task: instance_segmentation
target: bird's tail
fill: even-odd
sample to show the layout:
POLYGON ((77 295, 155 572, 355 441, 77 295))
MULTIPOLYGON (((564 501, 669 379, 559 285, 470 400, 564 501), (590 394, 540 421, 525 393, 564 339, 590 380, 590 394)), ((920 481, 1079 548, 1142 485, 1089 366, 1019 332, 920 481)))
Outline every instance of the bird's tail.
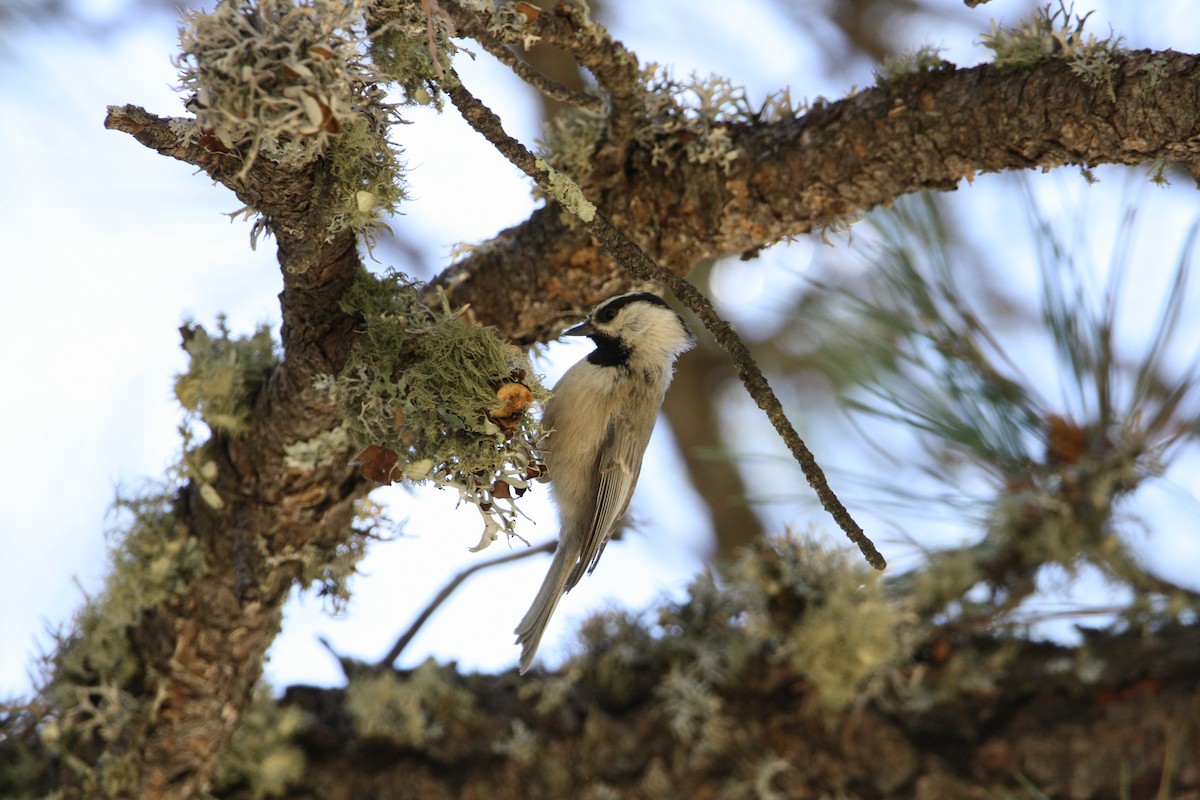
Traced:
POLYGON ((531 606, 514 631, 517 637, 516 642, 522 646, 519 670, 522 675, 528 671, 535 656, 546 626, 563 594, 568 577, 578 561, 578 553, 569 552, 572 548, 564 547, 561 537, 552 563, 540 589, 531 606))

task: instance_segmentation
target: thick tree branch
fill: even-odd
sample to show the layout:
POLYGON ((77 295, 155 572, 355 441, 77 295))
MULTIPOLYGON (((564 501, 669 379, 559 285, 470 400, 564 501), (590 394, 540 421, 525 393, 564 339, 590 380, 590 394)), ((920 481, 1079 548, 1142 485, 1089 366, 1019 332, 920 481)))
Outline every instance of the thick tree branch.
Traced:
MULTIPOLYGON (((1200 142, 1200 109, 1195 100, 1200 78, 1200 58, 1183 53, 1143 51, 1113 55, 1112 85, 1091 85, 1065 62, 1050 60, 1023 70, 1002 70, 990 65, 920 74, 817 107, 794 119, 733 125, 729 131, 739 156, 725 173, 711 164, 677 162, 669 168, 652 164, 649 154, 635 148, 617 171, 598 176, 575 176, 590 197, 592 185, 603 185, 603 193, 594 197, 603 213, 654 259, 685 275, 699 260, 753 251, 789 236, 800 235, 921 189, 951 189, 981 173, 1067 165, 1134 164, 1175 161, 1194 171, 1200 142)), ((471 304, 477 318, 522 343, 553 337, 565 307, 584 309, 601 296, 626 285, 617 266, 583 226, 566 221, 558 210, 541 210, 446 271, 439 279, 457 304, 471 304)))
MULTIPOLYGON (((341 691, 293 687, 282 702, 302 708, 316 723, 300 737, 310 760, 308 772, 286 797, 485 797, 528 800, 609 794, 624 797, 849 797, 930 800, 1016 796, 1102 800, 1109 798, 1193 797, 1200 788, 1200 758, 1194 743, 1200 644, 1195 629, 1095 637, 1074 650, 1050 644, 976 639, 944 642, 880 701, 828 718, 812 712, 808 677, 770 668, 755 671, 755 680, 697 692, 691 710, 680 697, 665 701, 653 680, 670 681, 643 661, 611 668, 612 676, 597 667, 581 668, 567 690, 555 683, 536 692, 529 685, 481 676, 445 675, 462 697, 470 697, 471 712, 459 721, 440 717, 437 738, 422 748, 393 744, 383 737, 347 736, 354 727, 341 691)), ((418 682, 398 674, 395 691, 418 692, 418 682)))
POLYGON ((252 697, 267 649, 279 631, 282 606, 297 578, 334 559, 350 538, 355 500, 367 492, 346 458, 311 469, 289 468, 285 448, 334 428, 340 420, 326 392, 313 386, 318 374, 339 372, 352 344, 354 321, 337 303, 360 266, 353 232, 330 233, 331 184, 323 179, 320 163, 289 171, 261 158, 243 176, 241 159, 225 150, 186 137, 187 121, 159 118, 133 106, 110 109, 106 127, 127 132, 157 152, 198 166, 261 213, 276 241, 285 284, 281 299, 284 360, 259 391, 243 436, 214 435, 197 458, 215 471, 206 496, 194 480, 181 492, 174 511, 188 538, 198 544, 207 566, 203 574, 145 617, 130 634, 130 647, 139 654, 140 678, 125 688, 155 712, 140 731, 128 731, 117 749, 139 754, 129 762, 140 772, 135 782, 148 798, 197 797, 208 783, 215 760, 252 697))

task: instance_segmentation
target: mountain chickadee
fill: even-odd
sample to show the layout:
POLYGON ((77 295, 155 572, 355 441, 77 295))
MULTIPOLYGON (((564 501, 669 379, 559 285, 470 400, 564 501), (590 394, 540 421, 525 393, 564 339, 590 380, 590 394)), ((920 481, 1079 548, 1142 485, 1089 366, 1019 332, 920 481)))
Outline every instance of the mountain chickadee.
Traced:
POLYGON ((615 296, 596 307, 586 321, 563 335, 591 337, 597 348, 570 368, 555 386, 543 416, 543 428, 550 433, 544 454, 553 499, 560 517, 560 533, 554 559, 534 602, 514 631, 521 646, 520 673, 524 674, 530 667, 547 624, 563 594, 575 586, 585 571, 594 571, 605 546, 625 512, 639 476, 643 456, 671 378, 675 358, 695 345, 695 340, 684 321, 660 298, 644 291, 615 296))

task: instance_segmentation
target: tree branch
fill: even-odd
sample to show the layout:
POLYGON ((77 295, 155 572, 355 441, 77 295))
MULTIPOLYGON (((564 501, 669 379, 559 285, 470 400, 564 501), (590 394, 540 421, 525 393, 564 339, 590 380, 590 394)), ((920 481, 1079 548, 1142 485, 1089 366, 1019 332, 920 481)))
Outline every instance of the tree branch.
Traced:
POLYGON ((197 797, 209 782, 215 760, 253 696, 267 649, 280 629, 282 606, 300 576, 310 581, 345 548, 351 537, 355 503, 368 489, 344 457, 306 470, 288 466, 287 447, 332 429, 341 421, 327 394, 313 385, 318 374, 339 372, 353 340, 354 321, 337 303, 360 267, 353 232, 330 233, 332 181, 323 181, 320 162, 289 171, 263 157, 243 174, 238 154, 188 138, 188 120, 163 119, 132 106, 110 108, 106 127, 127 132, 157 152, 198 166, 260 213, 276 240, 285 285, 281 297, 283 361, 258 391, 243 434, 234 437, 216 433, 192 455, 213 470, 207 494, 194 479, 181 490, 171 512, 178 524, 181 546, 197 548, 204 556, 204 573, 178 587, 166 601, 145 612, 127 634, 137 676, 123 685, 129 702, 147 710, 112 743, 106 743, 95 755, 98 764, 120 752, 138 773, 124 776, 147 798, 197 797))
MULTIPOLYGON (((683 275, 702 260, 753 251, 788 237, 804 234, 920 189, 951 189, 981 173, 1080 164, 1148 164, 1167 159, 1193 170, 1197 161, 1200 110, 1194 100, 1200 80, 1200 57, 1180 53, 1139 51, 1112 55, 1112 86, 1091 85, 1062 61, 1049 60, 1023 70, 1003 70, 990 65, 919 74, 831 103, 820 103, 798 118, 730 125, 728 131, 739 156, 725 173, 713 165, 678 161, 670 167, 654 166, 648 153, 635 148, 615 172, 606 172, 600 205, 611 222, 660 263, 683 275)), ((558 211, 543 209, 451 267, 438 279, 457 305, 471 305, 477 318, 522 343, 552 338, 565 308, 581 309, 628 283, 585 228, 563 219, 558 211)), ((591 176, 574 176, 590 196, 591 176)))

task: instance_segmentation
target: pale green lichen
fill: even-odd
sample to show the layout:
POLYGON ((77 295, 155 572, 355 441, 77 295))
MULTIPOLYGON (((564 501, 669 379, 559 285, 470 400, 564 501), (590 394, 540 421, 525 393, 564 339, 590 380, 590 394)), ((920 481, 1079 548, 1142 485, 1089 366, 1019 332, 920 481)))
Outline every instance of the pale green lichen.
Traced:
POLYGON ((669 728, 677 740, 688 745, 695 755, 720 751, 729 738, 728 731, 732 722, 723 712, 725 703, 710 684, 682 665, 675 665, 663 679, 656 691, 667 719, 669 728))
POLYGON ((1060 0, 1058 8, 1052 11, 1049 4, 1038 9, 1031 20, 1022 20, 1016 27, 1005 30, 993 20, 990 33, 980 36, 980 43, 994 52, 993 62, 1000 67, 1024 67, 1050 59, 1059 59, 1068 62, 1072 70, 1094 86, 1106 86, 1111 96, 1113 90, 1112 77, 1115 67, 1113 56, 1121 51, 1122 38, 1112 33, 1104 40, 1083 31, 1090 12, 1082 16, 1075 15, 1073 4, 1069 6, 1060 0))
POLYGON ((539 158, 535 161, 538 169, 547 173, 548 181, 550 186, 549 193, 552 198, 585 223, 593 221, 596 213, 596 207, 584 195, 578 184, 567 174, 555 169, 547 162, 539 158))
POLYGON ((596 145, 606 128, 606 120, 602 114, 578 108, 566 108, 544 125, 543 137, 538 143, 537 153, 539 161, 578 180, 590 173, 594 161, 596 145))
POLYGON ((118 741, 152 722, 154 689, 143 684, 158 677, 144 674, 140 660, 131 648, 131 633, 148 612, 186 591, 189 585, 208 570, 200 543, 190 535, 174 510, 174 488, 155 486, 137 496, 119 497, 114 507, 129 517, 124 527, 110 531, 110 567, 102 593, 88 602, 75 621, 73 633, 61 642, 48 663, 54 674, 43 691, 47 712, 38 729, 43 743, 81 782, 88 797, 122 797, 137 793, 136 770, 128 756, 109 748, 96 749, 96 743, 118 741), (102 752, 98 761, 84 760, 81 753, 102 752))
POLYGON ((427 750, 443 742, 451 728, 471 718, 475 710, 474 698, 471 692, 453 682, 457 676, 453 667, 438 666, 431 658, 407 676, 390 671, 352 677, 346 690, 344 704, 356 731, 362 737, 384 739, 399 746, 427 750))
POLYGON ((265 688, 260 687, 254 702, 244 713, 227 746, 222 749, 215 770, 215 781, 219 789, 233 789, 244 786, 248 788, 248 796, 254 800, 284 796, 290 786, 303 777, 306 765, 305 751, 293 739, 305 726, 306 717, 301 709, 276 702, 265 688))
POLYGON ((538 461, 535 449, 541 430, 530 412, 534 403, 548 396, 533 375, 521 350, 499 338, 494 330, 471 324, 445 308, 436 310, 427 306, 417 285, 398 273, 375 277, 364 272, 343 298, 344 309, 362 319, 362 331, 340 375, 325 382, 342 413, 344 427, 355 446, 377 445, 397 453, 400 473, 411 481, 429 480, 458 491, 460 500, 477 506, 486 526, 479 547, 485 546, 502 533, 514 535, 518 512, 514 500, 528 488, 531 470, 538 461))
POLYGON ((288 468, 305 473, 311 472, 320 467, 329 466, 344 459, 346 453, 351 447, 349 434, 342 425, 326 431, 304 441, 294 442, 285 447, 285 463, 288 468))
POLYGON ((901 54, 886 56, 875 72, 875 80, 877 84, 900 79, 907 76, 953 68, 954 64, 940 57, 944 49, 926 44, 912 51, 907 51, 901 54))
POLYGON ((404 193, 399 151, 387 138, 390 126, 397 116, 378 85, 383 79, 361 51, 366 38, 364 16, 366 3, 356 0, 223 0, 210 11, 187 12, 180 30, 181 51, 177 58, 182 89, 190 94, 186 105, 195 113, 197 125, 188 138, 205 137, 216 148, 241 154, 244 175, 261 156, 286 167, 301 167, 327 157, 338 200, 330 221, 331 232, 349 228, 372 237, 384 212, 394 212, 404 193))
POLYGON ((861 566, 845 552, 790 534, 748 546, 720 583, 712 574, 701 575, 689 586, 687 600, 660 608, 656 631, 628 613, 602 614, 586 621, 581 637, 586 654, 567 668, 579 674, 577 685, 591 691, 604 706, 625 707, 652 693, 661 700, 673 734, 699 757, 717 756, 731 747, 728 725, 720 721, 726 692, 736 691, 749 673, 761 680, 767 670, 790 683, 802 676, 811 687, 807 703, 831 716, 878 692, 910 650, 909 613, 902 603, 885 597, 875 571, 861 566))
POLYGON ((450 58, 459 50, 451 38, 452 26, 450 18, 433 3, 427 5, 399 0, 381 0, 370 5, 367 23, 372 29, 369 45, 371 59, 380 75, 400 92, 403 103, 413 105, 431 105, 440 111, 444 99, 439 85, 451 66, 450 58))
POLYGON ((768 95, 758 108, 751 103, 744 88, 719 75, 703 78, 695 74, 685 81, 676 80, 666 68, 656 64, 648 64, 641 74, 646 90, 645 101, 646 119, 636 132, 636 141, 650 152, 653 164, 672 168, 679 159, 696 164, 713 165, 728 174, 742 154, 733 144, 732 128, 739 124, 770 122, 794 118, 809 107, 806 102, 794 103, 787 88, 768 95))
POLYGON ((862 567, 841 551, 790 536, 770 541, 735 566, 735 579, 749 601, 746 616, 747 634, 768 644, 773 660, 783 662, 814 682, 816 705, 827 712, 841 712, 862 695, 869 679, 894 664, 901 653, 898 630, 899 610, 885 599, 877 572, 862 567))
POLYGON ((650 152, 653 164, 672 168, 679 158, 695 164, 712 164, 727 174, 742 153, 732 143, 730 124, 750 120, 754 113, 744 89, 717 75, 701 78, 694 74, 689 81, 676 81, 665 67, 650 63, 643 72, 643 80, 646 86, 645 104, 647 119, 638 129, 636 140, 650 152))
POLYGON ((237 436, 244 432, 251 402, 266 376, 278 363, 278 358, 268 326, 259 326, 251 336, 233 337, 222 315, 217 322, 217 336, 211 336, 203 326, 187 323, 183 326, 184 348, 189 356, 188 370, 175 378, 175 394, 185 409, 198 415, 214 432, 237 436))

